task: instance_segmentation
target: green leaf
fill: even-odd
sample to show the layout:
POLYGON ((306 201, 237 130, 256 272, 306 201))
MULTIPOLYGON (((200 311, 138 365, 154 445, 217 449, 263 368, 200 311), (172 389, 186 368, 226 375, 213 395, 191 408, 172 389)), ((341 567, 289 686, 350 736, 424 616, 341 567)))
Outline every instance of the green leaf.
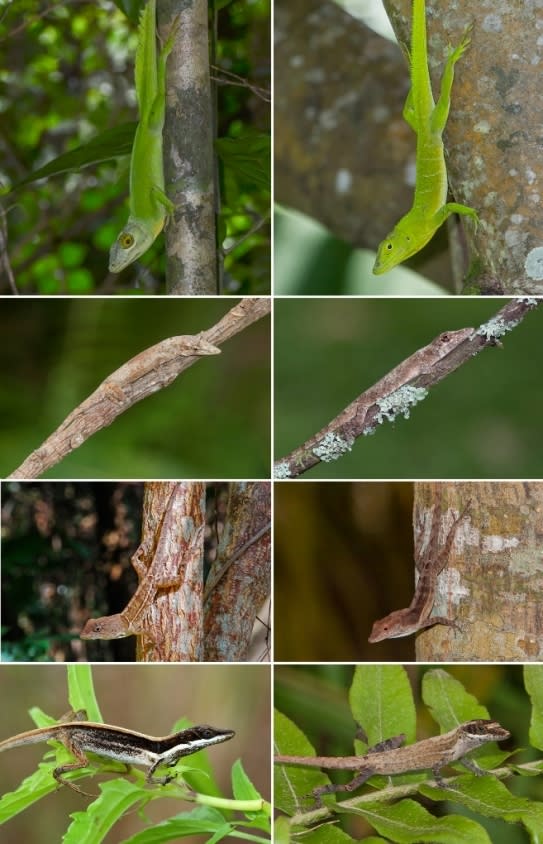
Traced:
POLYGON ((388 738, 402 734, 406 735, 406 743, 412 743, 416 737, 416 710, 411 687, 407 673, 401 665, 362 665, 356 667, 349 695, 350 704, 354 719, 366 731, 370 747, 388 738))
MULTIPOLYGON (((474 719, 488 719, 490 715, 486 707, 482 706, 472 694, 467 692, 461 682, 454 678, 442 669, 436 669, 425 673, 422 686, 422 696, 424 701, 430 709, 433 717, 440 725, 443 733, 467 721, 474 719)), ((492 768, 500 764, 509 754, 505 751, 500 750, 496 744, 492 743, 484 745, 470 755, 483 767, 492 768)), ((460 763, 456 763, 454 767, 460 767, 460 763)))
POLYGON ((239 800, 255 800, 262 799, 260 794, 246 774, 243 768, 241 760, 237 760, 232 767, 232 788, 234 797, 239 800))
POLYGON ((93 683, 92 670, 92 666, 88 664, 78 663, 67 665, 68 695, 70 705, 74 711, 83 709, 87 712, 88 720, 95 722, 103 723, 103 719, 96 696, 93 683))
POLYGON ((422 696, 436 722, 442 727, 443 733, 462 723, 474 719, 486 719, 490 717, 487 709, 478 702, 476 698, 465 689, 461 682, 454 678, 443 669, 436 669, 424 673, 422 688, 422 696))
POLYGON ((524 677, 525 687, 530 697, 532 709, 529 733, 530 743, 535 747, 539 749, 543 749, 543 666, 539 665, 525 665, 523 669, 524 677))
POLYGON ((221 837, 232 835, 232 831, 235 829, 234 825, 226 822, 222 814, 216 810, 208 807, 198 807, 190 812, 180 813, 164 822, 158 824, 123 841, 123 844, 159 844, 163 842, 176 841, 185 837, 208 833, 215 834, 219 833, 221 837))
POLYGON ((130 154, 137 122, 131 122, 106 130, 96 135, 84 144, 51 160, 45 165, 32 172, 27 176, 13 185, 8 193, 12 193, 23 186, 43 178, 80 170, 86 167, 92 166, 109 161, 121 156, 130 154))
POLYGON ((258 187, 267 191, 270 191, 271 169, 270 165, 271 157, 271 138, 266 135, 250 135, 237 138, 218 138, 215 143, 218 154, 225 166, 230 169, 242 184, 246 183, 248 187, 258 187))
POLYGON ((99 844, 116 822, 130 809, 136 804, 140 803, 144 804, 154 797, 151 793, 146 793, 142 787, 134 784, 123 778, 118 778, 99 785, 101 795, 89 805, 86 811, 75 812, 72 816, 73 821, 62 840, 63 844, 99 844))
POLYGON ((17 789, 12 792, 5 793, 0 800, 0 825, 39 800, 57 789, 57 784, 52 775, 53 764, 39 763, 37 771, 23 780, 17 789))
MULTIPOLYGON (((328 776, 318 769, 287 765, 274 765, 274 806, 290 816, 314 804, 311 794, 314 788, 331 783, 328 776)), ((316 756, 315 751, 308 739, 296 725, 280 712, 276 711, 274 718, 274 736, 276 752, 280 754, 310 756, 316 756)))
POLYGON ((486 817, 499 819, 511 823, 524 823, 532 832, 536 830, 540 840, 543 836, 543 804, 525 798, 512 795, 503 783, 491 775, 476 778, 472 775, 464 775, 456 779, 449 789, 439 789, 424 785, 420 787, 420 792, 433 800, 440 799, 451 801, 458 803, 473 812, 486 817))
POLYGON ((484 829, 476 822, 463 817, 453 815, 437 818, 415 801, 405 799, 396 804, 387 806, 380 803, 369 804, 348 810, 362 816, 382 835, 390 840, 399 844, 413 844, 413 842, 428 842, 432 844, 491 844, 490 838, 484 829))

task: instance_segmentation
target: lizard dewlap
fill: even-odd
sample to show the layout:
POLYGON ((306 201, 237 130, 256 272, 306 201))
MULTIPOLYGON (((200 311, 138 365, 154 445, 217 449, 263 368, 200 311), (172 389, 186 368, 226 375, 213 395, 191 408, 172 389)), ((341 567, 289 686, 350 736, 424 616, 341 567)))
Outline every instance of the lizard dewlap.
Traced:
POLYGON ((411 51, 409 59, 410 66, 411 88, 405 103, 403 117, 417 135, 416 172, 415 193, 412 208, 396 225, 392 231, 379 246, 373 270, 373 274, 383 274, 422 249, 451 214, 455 213, 469 217, 477 223, 478 217, 476 211, 468 206, 453 202, 447 203, 448 184, 442 136, 448 118, 455 65, 470 44, 468 29, 459 45, 449 52, 442 75, 438 103, 434 102, 428 65, 425 0, 413 0, 411 51))

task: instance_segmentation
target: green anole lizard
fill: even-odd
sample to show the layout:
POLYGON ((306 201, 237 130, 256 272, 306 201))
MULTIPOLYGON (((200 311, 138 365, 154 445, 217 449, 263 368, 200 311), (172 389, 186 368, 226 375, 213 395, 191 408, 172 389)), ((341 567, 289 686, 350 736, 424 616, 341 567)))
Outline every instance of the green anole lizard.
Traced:
POLYGON ((439 624, 458 628, 456 622, 443 616, 431 615, 436 593, 438 577, 445 567, 459 526, 466 514, 471 502, 469 501, 463 510, 454 520, 447 534, 443 548, 439 552, 439 532, 441 520, 441 488, 432 510, 429 541, 423 553, 419 543, 415 553, 416 563, 419 574, 414 595, 409 607, 391 612, 390 614, 374 623, 369 639, 369 643, 376 643, 386 639, 404 637, 426 628, 439 624))
POLYGON ((434 102, 428 65, 425 0, 413 0, 411 50, 409 56, 411 87, 405 103, 403 114, 405 120, 417 135, 416 178, 414 199, 412 208, 396 225, 393 230, 379 246, 373 270, 374 275, 385 273, 417 252, 425 246, 445 220, 453 213, 468 216, 477 224, 478 216, 475 210, 465 205, 447 201, 448 184, 442 136, 448 119, 455 64, 470 44, 469 29, 465 33, 460 44, 449 52, 441 80, 440 93, 437 104, 434 102))
POLYGON ((426 739, 407 746, 401 746, 405 740, 405 735, 396 736, 386 740, 371 748, 364 755, 345 757, 332 757, 275 755, 274 759, 276 764, 316 767, 332 770, 356 771, 356 775, 350 782, 342 784, 332 784, 320 786, 312 791, 318 806, 322 805, 321 799, 324 794, 341 791, 353 791, 374 775, 391 775, 430 769, 439 785, 444 786, 440 776, 441 769, 453 762, 458 761, 473 772, 479 775, 487 773, 472 761, 463 757, 488 742, 504 740, 510 736, 509 732, 496 721, 484 719, 476 719, 461 724, 444 734, 426 739))
POLYGON ((163 152, 162 134, 165 116, 166 78, 166 61, 173 47, 180 20, 175 21, 167 39, 157 55, 156 38, 156 0, 149 0, 140 17, 138 42, 135 64, 135 84, 139 113, 139 120, 134 139, 131 156, 130 177, 129 219, 110 249, 109 270, 117 274, 138 258, 149 248, 163 228, 167 217, 175 207, 164 191, 163 152))
POLYGON ((77 761, 59 766, 53 770, 53 776, 59 784, 67 785, 77 791, 81 791, 76 785, 64 778, 64 774, 87 767, 90 763, 85 753, 89 752, 129 765, 134 764, 147 767, 146 782, 150 784, 166 784, 174 778, 172 774, 161 777, 154 777, 155 770, 162 765, 173 767, 179 759, 215 744, 229 740, 235 735, 234 731, 214 728, 206 725, 191 727, 168 736, 156 737, 101 723, 87 722, 84 710, 71 714, 72 721, 60 720, 57 724, 24 732, 0 742, 0 752, 18 747, 52 740, 61 742, 77 761))

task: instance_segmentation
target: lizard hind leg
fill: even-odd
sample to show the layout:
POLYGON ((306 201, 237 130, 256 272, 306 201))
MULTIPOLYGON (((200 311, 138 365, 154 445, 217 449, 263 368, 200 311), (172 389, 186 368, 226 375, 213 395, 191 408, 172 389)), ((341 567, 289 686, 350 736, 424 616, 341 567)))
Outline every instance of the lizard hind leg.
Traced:
POLYGON ((312 794, 316 802, 318 809, 323 807, 322 797, 327 794, 342 792, 352 792, 365 783, 374 773, 373 769, 368 769, 356 775, 347 783, 329 784, 313 789, 312 794))

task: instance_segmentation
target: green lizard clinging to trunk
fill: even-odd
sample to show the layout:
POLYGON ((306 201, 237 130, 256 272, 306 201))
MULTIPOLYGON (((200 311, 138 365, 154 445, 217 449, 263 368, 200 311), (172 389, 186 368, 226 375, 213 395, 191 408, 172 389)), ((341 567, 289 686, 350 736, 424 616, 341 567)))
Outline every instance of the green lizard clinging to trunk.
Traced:
POLYGON ((129 217, 127 223, 111 247, 109 261, 109 271, 117 273, 136 260, 149 248, 163 228, 168 214, 174 210, 174 205, 164 192, 163 155, 162 133, 165 115, 166 77, 166 66, 167 58, 172 49, 179 23, 177 18, 157 57, 156 37, 156 0, 149 0, 140 17, 138 42, 135 64, 135 83, 139 112, 139 120, 134 139, 131 156, 130 175, 129 217))
POLYGON ((460 44, 449 52, 442 75, 438 103, 434 103, 428 65, 425 0, 413 0, 411 50, 409 56, 411 87, 405 103, 403 117, 417 135, 416 174, 415 194, 412 208, 396 225, 393 230, 379 246, 373 270, 374 275, 385 273, 417 252, 425 246, 445 220, 453 213, 469 216, 475 223, 479 220, 476 211, 470 207, 453 202, 446 203, 448 184, 442 136, 449 115, 451 91, 454 77, 454 66, 470 44, 469 29, 465 33, 460 44))

